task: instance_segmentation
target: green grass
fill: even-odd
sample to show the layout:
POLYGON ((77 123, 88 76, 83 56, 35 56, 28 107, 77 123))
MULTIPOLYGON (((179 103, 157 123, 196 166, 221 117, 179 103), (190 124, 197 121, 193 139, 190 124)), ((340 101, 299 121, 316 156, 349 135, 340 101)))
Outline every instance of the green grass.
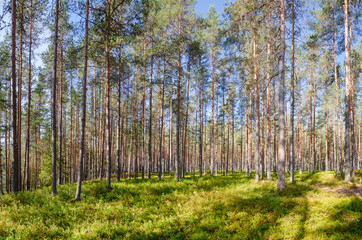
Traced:
MULTIPOLYGON (((83 184, 82 200, 78 202, 73 201, 76 185, 64 185, 58 187, 58 195, 54 197, 50 195, 50 187, 30 192, 0 196, 0 239, 41 239, 45 238, 70 239, 362 239, 362 197, 348 197, 342 194, 323 191, 322 186, 351 188, 340 179, 334 179, 334 173, 319 172, 314 174, 306 173, 296 173, 296 184, 287 184, 286 191, 276 192, 276 178, 272 182, 264 181, 255 184, 254 179, 238 174, 223 177, 219 175, 212 179, 208 177, 192 179, 189 174, 177 184, 173 179, 166 178, 159 182, 155 177, 150 180, 123 180, 118 183, 112 181, 112 190, 106 190, 105 181, 90 181, 83 184)), ((357 172, 357 179, 361 178, 362 172, 357 172)))

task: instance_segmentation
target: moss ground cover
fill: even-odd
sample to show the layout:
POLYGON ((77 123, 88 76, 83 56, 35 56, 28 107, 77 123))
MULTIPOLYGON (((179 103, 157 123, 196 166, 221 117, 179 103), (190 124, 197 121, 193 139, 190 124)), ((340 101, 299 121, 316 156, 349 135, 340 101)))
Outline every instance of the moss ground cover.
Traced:
MULTIPOLYGON (((59 186, 58 196, 51 196, 49 188, 23 193, 0 196, 0 239, 126 239, 327 239, 362 239, 362 198, 357 195, 348 195, 341 191, 327 191, 335 188, 360 190, 359 184, 344 184, 342 179, 335 179, 333 172, 302 173, 301 174, 296 173, 296 184, 287 183, 286 191, 276 192, 276 175, 272 182, 264 181, 256 183, 254 179, 237 173, 224 178, 220 173, 212 179, 207 177, 193 179, 190 174, 176 183, 173 178, 166 178, 158 182, 155 175, 150 181, 146 179, 113 181, 111 190, 106 189, 105 180, 84 182, 81 202, 73 202, 76 184, 59 186)), ((356 173, 358 182, 362 175, 361 171, 356 173)))

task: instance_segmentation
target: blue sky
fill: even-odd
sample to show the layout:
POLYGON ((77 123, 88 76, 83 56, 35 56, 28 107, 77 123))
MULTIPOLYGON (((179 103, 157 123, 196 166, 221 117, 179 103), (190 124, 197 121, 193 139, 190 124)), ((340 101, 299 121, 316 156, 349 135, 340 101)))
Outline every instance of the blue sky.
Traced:
POLYGON ((225 5, 226 0, 197 0, 197 2, 195 6, 195 12, 198 13, 202 14, 204 16, 206 15, 208 10, 211 5, 214 5, 218 13, 221 14, 225 5))

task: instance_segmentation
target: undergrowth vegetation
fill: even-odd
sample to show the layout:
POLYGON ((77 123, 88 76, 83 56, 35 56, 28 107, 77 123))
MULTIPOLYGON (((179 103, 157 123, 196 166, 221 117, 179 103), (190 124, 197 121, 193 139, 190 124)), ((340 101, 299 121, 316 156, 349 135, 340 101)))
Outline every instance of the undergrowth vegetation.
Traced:
MULTIPOLYGON (((272 182, 262 181, 258 183, 251 177, 245 177, 239 173, 224 177, 219 174, 213 178, 207 177, 193 179, 189 174, 177 183, 169 177, 159 181, 155 177, 151 179, 123 180, 117 183, 113 181, 111 190, 106 189, 105 181, 90 181, 83 184, 82 201, 73 202, 76 184, 59 186, 57 197, 51 196, 49 188, 29 192, 0 196, 0 239, 41 239, 45 238, 70 239, 228 239, 362 239, 362 197, 346 196, 342 193, 324 191, 322 187, 327 186, 332 188, 337 187, 352 188, 356 185, 344 185, 342 179, 335 179, 333 172, 318 172, 316 173, 296 173, 296 183, 287 185, 286 191, 276 192, 276 182, 275 175, 272 182)), ((357 180, 362 177, 362 172, 357 172, 357 180)))

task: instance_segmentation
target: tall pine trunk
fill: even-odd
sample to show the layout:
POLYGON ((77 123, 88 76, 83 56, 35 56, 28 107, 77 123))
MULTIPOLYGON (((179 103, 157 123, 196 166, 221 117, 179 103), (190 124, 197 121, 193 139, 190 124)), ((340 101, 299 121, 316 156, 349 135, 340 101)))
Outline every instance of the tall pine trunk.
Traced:
POLYGON ((59 161, 58 168, 58 180, 57 184, 59 185, 62 184, 62 176, 63 164, 62 160, 63 160, 62 156, 62 152, 63 128, 63 122, 62 124, 63 116, 63 42, 64 30, 61 31, 60 48, 60 74, 59 79, 60 77, 59 88, 59 94, 58 99, 59 103, 58 114, 58 139, 59 143, 58 152, 58 157, 59 161))
POLYGON ((83 165, 83 161, 85 153, 85 137, 86 117, 86 113, 87 87, 87 83, 88 61, 88 32, 89 10, 89 0, 87 0, 86 3, 86 8, 85 29, 85 37, 84 58, 83 86, 82 107, 81 129, 81 133, 80 139, 81 137, 80 148, 79 161, 78 170, 77 189, 76 193, 75 200, 80 200, 81 195, 82 173, 83 165))
POLYGON ((17 112, 18 110, 17 116, 18 118, 17 123, 17 127, 18 149, 18 172, 19 172, 18 176, 19 190, 21 190, 21 189, 24 184, 22 184, 21 163, 22 146, 21 142, 22 140, 21 136, 22 130, 22 84, 23 77, 22 75, 23 67, 23 37, 24 33, 23 29, 24 25, 24 0, 21 0, 20 3, 20 17, 19 15, 20 20, 19 29, 20 27, 19 36, 19 56, 18 77, 18 98, 17 105, 18 103, 17 112))
POLYGON ((350 145, 351 137, 350 139, 351 127, 351 110, 352 100, 353 84, 351 78, 350 58, 349 47, 349 27, 348 10, 349 0, 344 0, 344 31, 345 29, 344 36, 345 58, 345 76, 346 80, 345 101, 345 136, 344 157, 345 161, 344 165, 345 169, 345 182, 350 182, 351 172, 351 152, 350 145))
POLYGON ((278 191, 285 189, 285 112, 284 108, 285 92, 285 84, 284 80, 285 76, 284 74, 285 42, 285 9, 284 0, 280 0, 280 30, 281 34, 280 41, 280 45, 279 68, 279 107, 278 112, 279 110, 279 143, 278 154, 279 158, 278 165, 278 191))
POLYGON ((107 165, 106 174, 106 184, 107 188, 111 188, 111 158, 112 154, 111 149, 111 126, 110 103, 111 99, 110 98, 110 90, 111 92, 110 83, 110 48, 109 44, 110 44, 109 36, 110 32, 111 10, 111 0, 107 0, 107 4, 106 23, 107 27, 105 35, 105 45, 106 43, 105 50, 106 73, 106 125, 106 161, 107 165))
POLYGON ((260 181, 259 180, 260 170, 260 117, 259 112, 260 108, 259 89, 258 75, 257 62, 257 42, 256 29, 254 26, 253 31, 253 58, 254 62, 253 67, 253 71, 254 87, 255 115, 255 146, 255 177, 256 182, 260 181))
POLYGON ((294 115, 295 109, 294 78, 294 73, 295 69, 294 65, 294 33, 295 17, 294 0, 292 0, 292 33, 291 60, 291 111, 290 120, 291 127, 290 148, 291 148, 290 155, 290 182, 293 183, 294 181, 295 158, 295 154, 294 149, 295 151, 294 142, 294 115))
POLYGON ((164 113, 164 92, 165 82, 166 64, 166 58, 167 57, 163 56, 163 68, 162 79, 160 95, 161 101, 161 109, 160 124, 159 143, 159 151, 158 166, 157 171, 158 169, 158 180, 161 180, 162 166, 162 160, 163 156, 162 147, 163 139, 164 113))
POLYGON ((29 27, 29 52, 28 73, 28 92, 27 113, 27 118, 26 139, 25 153, 24 170, 24 190, 29 190, 30 188, 30 135, 30 131, 31 99, 31 87, 32 69, 31 65, 32 51, 32 26, 33 4, 33 0, 30 0, 29 27))
POLYGON ((58 45, 58 29, 59 7, 59 0, 56 0, 55 18, 54 29, 55 30, 54 37, 54 57, 53 68, 52 91, 52 125, 52 195, 56 195, 57 193, 56 183, 57 177, 56 171, 57 157, 57 127, 56 104, 56 100, 57 100, 56 96, 57 91, 56 87, 57 83, 57 57, 58 53, 57 49, 58 45))
MULTIPOLYGON (((153 85, 152 80, 153 82, 153 57, 151 52, 150 67, 150 72, 149 87, 150 91, 149 100, 149 132, 148 151, 148 179, 152 178, 151 177, 152 163, 152 99, 153 85)), ((152 52, 153 44, 153 35, 152 33, 151 40, 151 50, 152 52)), ((151 30, 153 34, 153 26, 151 30)))
POLYGON ((270 28, 271 14, 269 11, 268 16, 268 31, 267 52, 267 102, 266 106, 267 110, 266 123, 267 124, 266 137, 266 166, 267 180, 271 181, 271 128, 271 63, 270 59, 271 51, 271 43, 270 28))

